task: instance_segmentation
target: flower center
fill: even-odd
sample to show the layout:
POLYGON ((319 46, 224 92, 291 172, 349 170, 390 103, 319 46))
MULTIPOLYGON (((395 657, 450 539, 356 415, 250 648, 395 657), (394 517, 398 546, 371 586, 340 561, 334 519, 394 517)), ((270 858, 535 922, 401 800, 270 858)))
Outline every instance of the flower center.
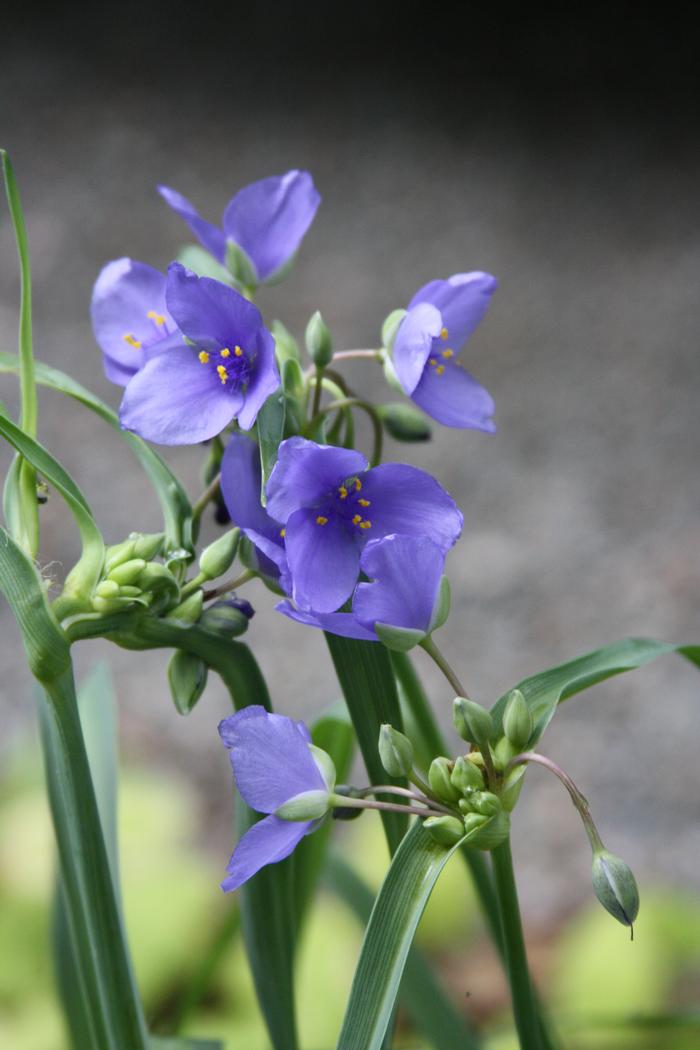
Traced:
POLYGON ((147 320, 151 322, 150 331, 139 340, 132 332, 128 332, 123 335, 123 340, 135 350, 145 349, 164 338, 171 333, 169 332, 166 316, 154 310, 148 310, 145 316, 147 320))
POLYGON ((247 355, 239 345, 235 345, 233 348, 225 347, 217 351, 200 350, 198 355, 200 363, 214 371, 220 383, 232 392, 236 392, 247 384, 251 369, 251 363, 247 355))
POLYGON ((362 483, 360 477, 353 477, 348 479, 335 490, 329 494, 315 519, 317 525, 324 526, 331 520, 341 520, 352 533, 358 530, 365 532, 372 527, 372 521, 367 515, 367 510, 372 502, 362 495, 362 483))

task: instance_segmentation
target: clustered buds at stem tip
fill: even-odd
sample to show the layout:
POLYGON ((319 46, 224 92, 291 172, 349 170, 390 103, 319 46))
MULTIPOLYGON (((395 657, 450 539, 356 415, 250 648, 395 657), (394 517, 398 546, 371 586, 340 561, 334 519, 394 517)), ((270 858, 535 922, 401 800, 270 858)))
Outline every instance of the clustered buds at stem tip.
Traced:
POLYGON ((398 731, 388 724, 382 724, 380 731, 378 746, 381 761, 384 768, 389 775, 395 777, 410 776, 413 765, 413 747, 409 739, 402 733, 398 731))

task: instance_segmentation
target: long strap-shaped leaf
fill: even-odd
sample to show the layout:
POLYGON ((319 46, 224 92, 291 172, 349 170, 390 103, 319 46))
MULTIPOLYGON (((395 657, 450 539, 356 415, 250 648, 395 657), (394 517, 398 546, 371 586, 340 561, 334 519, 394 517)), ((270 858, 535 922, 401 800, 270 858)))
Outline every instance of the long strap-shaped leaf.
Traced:
MULTIPOLYGON (((181 548, 192 551, 192 510, 187 496, 179 481, 158 454, 136 434, 121 429, 118 416, 108 405, 66 374, 41 362, 36 362, 35 368, 36 382, 75 399, 107 422, 121 437, 131 449, 148 475, 155 490, 163 512, 166 538, 166 552, 181 548)), ((16 355, 1 352, 0 357, 0 372, 19 373, 19 360, 16 355)))
MULTIPOLYGON (((371 784, 393 783, 402 784, 402 780, 389 778, 383 768, 378 754, 378 740, 381 723, 388 723, 401 730, 402 721, 395 679, 387 650, 381 644, 350 639, 327 633, 326 638, 338 678, 352 721, 371 784)), ((396 851, 406 829, 406 819, 402 814, 383 811, 382 817, 390 852, 396 851)))
POLYGON ((448 849, 436 843, 417 821, 403 839, 392 861, 373 908, 361 950, 338 1043, 336 1050, 379 1050, 390 1019, 411 944, 417 927, 433 888, 445 865, 460 844, 448 849))
MULTIPOLYGON (((525 679, 516 685, 524 695, 532 714, 535 725, 530 747, 540 738, 554 715, 558 704, 570 697, 606 679, 638 668, 660 656, 671 653, 678 653, 700 668, 700 645, 677 645, 664 643, 653 639, 633 638, 617 642, 525 679)), ((496 733, 499 733, 508 693, 498 700, 491 711, 495 725, 496 733)))
MULTIPOLYGON (((467 1022, 460 1015, 434 975, 431 965, 417 946, 413 944, 408 955, 399 993, 399 999, 417 1027, 426 1036, 434 1050, 476 1050, 481 1044, 476 1034, 467 1026, 467 1022)), ((336 853, 330 853, 324 874, 328 885, 354 913, 364 926, 369 920, 374 902, 374 893, 354 870, 336 853)))

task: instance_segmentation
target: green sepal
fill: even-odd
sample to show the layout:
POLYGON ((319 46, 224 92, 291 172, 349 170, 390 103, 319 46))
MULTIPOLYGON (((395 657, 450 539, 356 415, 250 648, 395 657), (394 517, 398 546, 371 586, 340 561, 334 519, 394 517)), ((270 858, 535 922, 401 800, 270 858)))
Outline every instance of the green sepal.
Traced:
POLYGON ((328 812, 332 797, 326 790, 311 790, 297 794, 275 810, 275 816, 281 819, 294 822, 320 819, 328 812))
POLYGON ((423 413, 412 405, 405 403, 391 403, 376 406, 376 410, 387 433, 396 440, 408 443, 426 442, 432 438, 432 429, 423 413))
POLYGON ((207 683, 208 671, 207 665, 201 658, 180 650, 176 650, 170 660, 167 673, 171 695, 177 711, 182 715, 189 714, 203 693, 207 683))
POLYGON ((233 283, 231 275, 228 270, 215 259, 212 255, 199 245, 186 245, 177 253, 177 261, 200 277, 210 278, 231 286, 233 283))
POLYGON ((524 776, 527 768, 525 764, 521 764, 512 769, 505 779, 500 795, 501 800, 503 807, 507 812, 511 812, 517 803, 524 781, 524 776))
POLYGON ((443 574, 440 579, 437 597, 430 624, 428 634, 444 625, 449 615, 451 604, 451 588, 449 580, 447 576, 443 574))
POLYGON ((382 346, 391 352, 393 348, 394 341, 400 325, 408 312, 402 308, 393 311, 386 317, 382 325, 381 334, 382 342, 382 346))
POLYGON ((266 488, 268 480, 277 460, 279 446, 284 436, 286 409, 286 399, 282 390, 278 389, 267 398, 259 412, 255 424, 260 450, 261 472, 261 502, 264 507, 267 501, 266 488))
POLYGON ((226 266, 234 281, 241 289, 254 290, 260 281, 255 267, 250 257, 241 246, 229 239, 226 246, 226 266))
POLYGON ((413 629, 403 628, 377 622, 374 629, 377 636, 387 649, 400 652, 406 652, 418 645, 426 636, 425 632, 413 629))
POLYGON ((397 392, 401 394, 406 394, 396 373, 393 362, 388 352, 381 358, 381 362, 385 378, 389 386, 397 392))
POLYGON ((323 778, 325 784, 328 791, 333 791, 336 780, 336 769, 332 758, 325 750, 313 744, 308 744, 313 759, 323 778))
POLYGON ((438 844, 449 848, 457 845, 465 836, 465 826, 463 821, 453 816, 443 815, 445 816, 426 818, 423 823, 424 827, 438 844))
MULTIPOLYGON (((486 819, 486 822, 467 832, 464 843, 473 848, 485 851, 491 851, 501 844, 508 836, 510 829, 510 819, 508 813, 502 810, 494 816, 486 819)), ((469 824, 470 818, 468 815, 465 819, 465 827, 469 824)), ((472 814, 473 817, 479 817, 481 814, 472 814)))

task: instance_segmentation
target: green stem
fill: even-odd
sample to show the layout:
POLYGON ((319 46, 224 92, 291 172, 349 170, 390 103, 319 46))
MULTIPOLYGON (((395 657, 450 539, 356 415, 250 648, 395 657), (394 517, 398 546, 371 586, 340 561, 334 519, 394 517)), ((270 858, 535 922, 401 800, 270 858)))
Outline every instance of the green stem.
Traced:
POLYGON ((431 657, 443 674, 458 696, 468 698, 468 694, 464 688, 457 675, 449 663, 436 644, 432 636, 428 636, 419 644, 431 657))
POLYGON ((192 507, 192 515, 193 521, 197 521, 205 509, 208 504, 216 495, 220 486, 221 479, 221 475, 219 472, 204 490, 196 501, 192 507))
POLYGON ((540 1022, 537 1005, 528 967, 509 839, 507 839, 492 852, 493 868, 501 912, 503 940, 515 1022, 522 1050, 542 1050, 540 1022))
POLYGON ((252 570, 246 570, 238 576, 238 577, 204 593, 203 597, 205 602, 235 590, 256 577, 257 573, 252 570))
POLYGON ((372 425, 373 433, 373 448, 370 463, 371 467, 377 466, 381 460, 383 444, 383 429, 382 422, 373 405, 358 397, 346 397, 332 402, 327 405, 319 412, 313 415, 308 429, 311 433, 324 416, 334 411, 356 407, 362 409, 367 415, 372 425))
POLYGON ((508 764, 506 772, 518 765, 532 763, 539 764, 554 774, 566 788, 577 811, 582 820, 592 848, 594 853, 605 848, 603 844, 592 817, 587 800, 580 791, 570 776, 556 763, 552 760, 535 752, 524 752, 515 756, 508 764))
POLYGON ((206 954, 191 978, 179 1003, 171 1031, 174 1035, 180 1034, 193 1012, 199 1005, 211 987, 212 980, 220 966, 232 942, 239 933, 241 922, 240 911, 236 906, 232 906, 206 954))
POLYGON ((311 422, 315 420, 319 413, 323 384, 323 368, 317 365, 315 375, 315 380, 311 414, 311 422))
POLYGON ((78 713, 72 671, 71 666, 58 677, 44 681, 45 697, 40 700, 39 710, 48 792, 58 848, 68 924, 89 1017, 89 1026, 95 1037, 95 1050, 147 1050, 147 1034, 128 954, 104 841, 78 713))

